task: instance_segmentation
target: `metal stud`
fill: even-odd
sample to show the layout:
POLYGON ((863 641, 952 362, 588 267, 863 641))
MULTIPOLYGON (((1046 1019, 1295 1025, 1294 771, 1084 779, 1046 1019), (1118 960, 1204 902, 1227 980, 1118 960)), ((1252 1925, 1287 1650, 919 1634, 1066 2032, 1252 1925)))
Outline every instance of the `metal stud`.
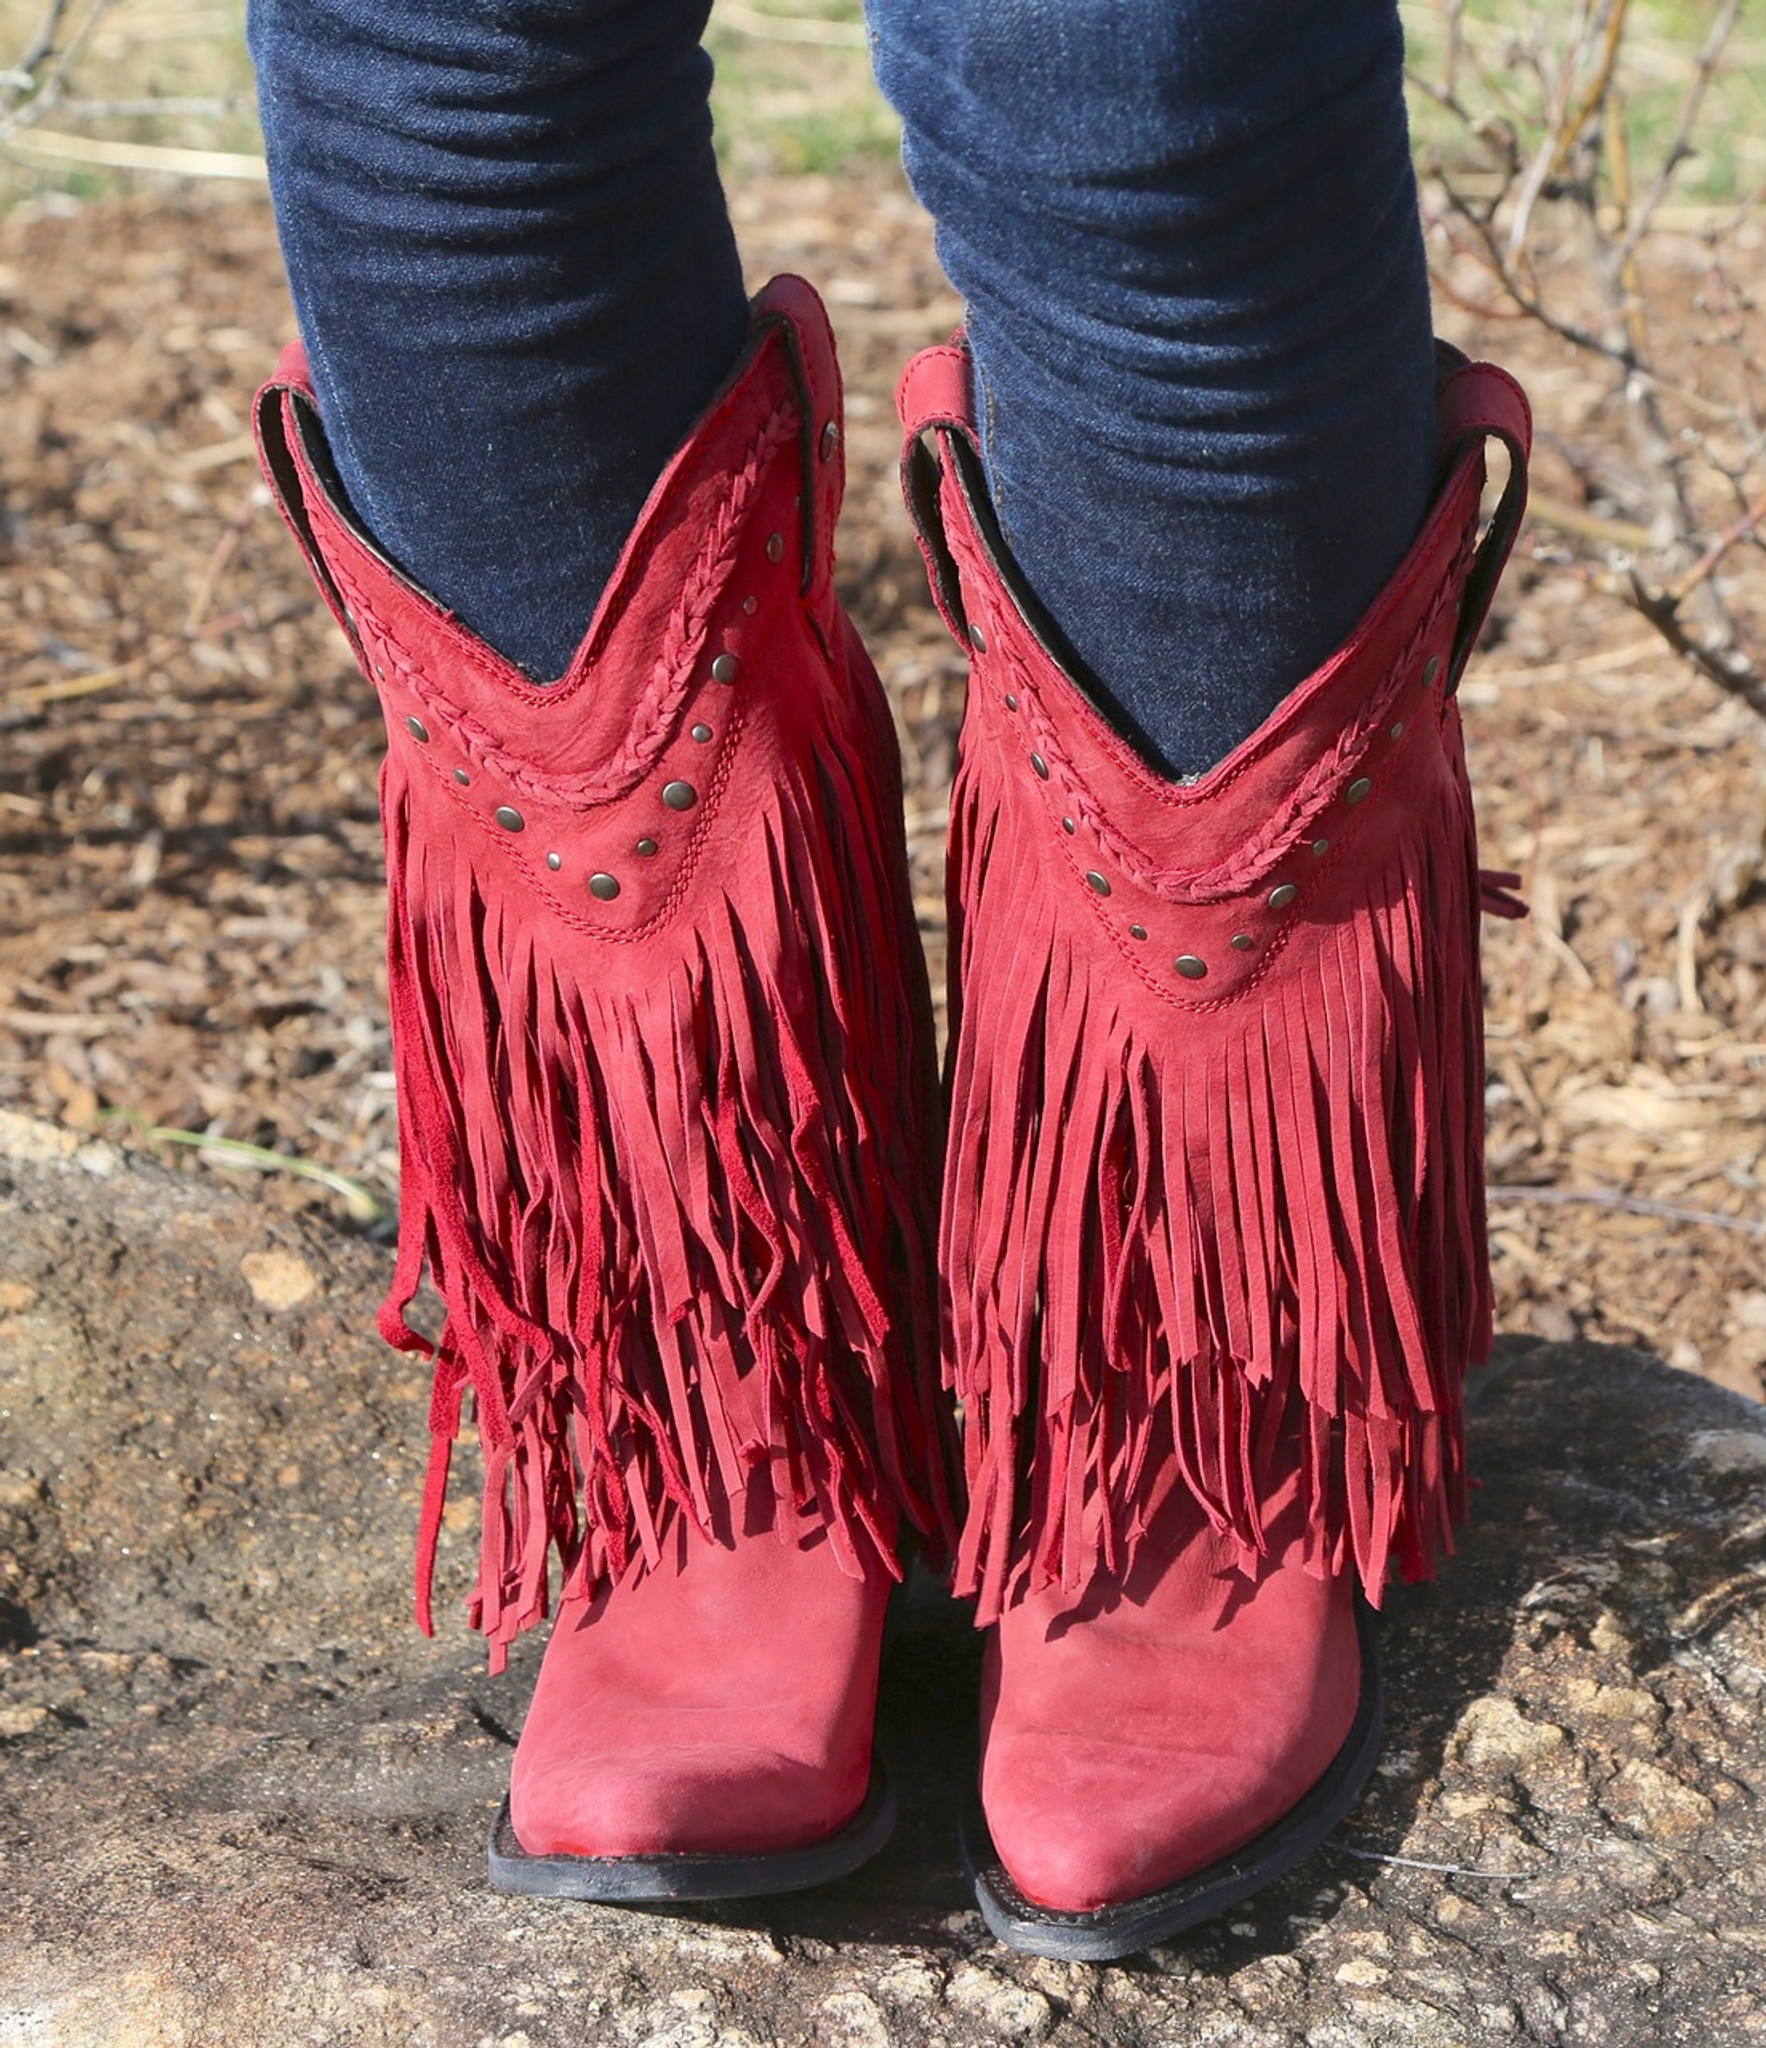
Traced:
POLYGON ((611 901, 619 895, 621 886, 617 878, 608 873, 600 872, 591 876, 588 886, 592 895, 603 901, 611 901))
POLYGON ((385 680, 386 672, 383 664, 376 662, 374 665, 374 672, 377 679, 381 680, 385 680))
POLYGON ((697 723, 691 729, 691 737, 697 742, 703 743, 708 742, 713 738, 713 732, 711 727, 702 723, 697 723))
POLYGON ((549 852, 546 856, 546 863, 548 868, 553 871, 559 871, 562 866, 562 856, 556 852, 549 852))
POLYGON ((639 839, 636 843, 635 851, 641 856, 646 858, 654 856, 658 850, 658 844, 654 839, 647 836, 639 839))
POLYGON ((1005 707, 1011 712, 1017 712, 1019 701, 1016 695, 1012 693, 1007 693, 1004 698, 1005 707))
POLYGON ((712 679, 719 684, 728 685, 734 684, 739 674, 741 663, 736 655, 729 653, 722 653, 713 659, 710 669, 712 679))
POLYGON ((1130 936, 1139 941, 1147 940, 1148 934, 1146 928, 1137 923, 1129 926, 1130 936))
POLYGON ((1405 730, 1404 721, 1398 720, 1393 723, 1389 730, 1389 737, 1395 741, 1401 738, 1405 730))
POLYGON ((1370 778, 1360 777, 1351 782, 1344 794, 1344 801, 1350 805, 1358 805, 1370 794, 1373 786, 1370 778))
POLYGON ((758 600, 751 595, 744 598, 742 602, 742 609, 745 615, 752 616, 758 611, 758 600))
POLYGON ((775 564, 782 562, 784 551, 784 541, 781 533, 775 532, 767 540, 765 550, 768 561, 775 564))
POLYGON ((512 833, 523 831, 525 821, 519 811, 509 806, 500 806, 495 813, 495 821, 504 829, 512 833))
POLYGON ((973 649, 979 653, 985 653, 987 649, 987 639, 982 626, 976 622, 971 622, 968 627, 968 638, 973 649))
POLYGON ((683 811, 690 809, 697 801, 696 792, 692 785, 682 780, 675 780, 666 784, 661 793, 663 803, 672 810, 683 811))
POLYGON ((1244 951, 1250 950, 1254 944, 1254 939, 1251 934, 1242 932, 1233 936, 1230 943, 1235 950, 1244 951))
POLYGON ((1328 853, 1331 843, 1328 838, 1321 837, 1312 842, 1311 851, 1314 857, 1321 858, 1328 853))
POLYGON ((1061 822, 1064 831, 1070 836, 1074 834, 1076 830, 1075 821, 1069 817, 1063 817, 1061 822))
POLYGON ((837 421, 830 420, 824 425, 820 439, 819 449, 821 460, 830 460, 841 442, 841 431, 837 421))
POLYGON ((1088 871, 1085 878, 1090 887, 1101 896, 1108 896, 1112 893, 1109 879, 1097 871, 1088 871))
POLYGON ((1441 662, 1439 656, 1431 656, 1425 664, 1421 679, 1424 688, 1432 687, 1438 678, 1441 668, 1441 662))
POLYGON ((1286 908, 1296 899, 1299 892, 1295 884, 1283 883, 1272 890, 1267 900, 1270 908, 1279 911, 1286 908))
POLYGON ((421 743, 428 743, 430 736, 429 732, 424 722, 414 716, 408 716, 405 721, 406 728, 412 737, 421 743))
POLYGON ((454 778, 460 786, 469 786, 470 778, 467 770, 463 768, 457 768, 454 772, 454 778))
POLYGON ((1030 765, 1039 778, 1047 780, 1050 772, 1046 760, 1038 753, 1033 752, 1030 756, 1030 765))
POLYGON ((1189 979, 1200 979, 1205 977, 1208 971, 1206 963, 1197 956, 1185 954, 1178 957, 1174 964, 1179 975, 1189 979))

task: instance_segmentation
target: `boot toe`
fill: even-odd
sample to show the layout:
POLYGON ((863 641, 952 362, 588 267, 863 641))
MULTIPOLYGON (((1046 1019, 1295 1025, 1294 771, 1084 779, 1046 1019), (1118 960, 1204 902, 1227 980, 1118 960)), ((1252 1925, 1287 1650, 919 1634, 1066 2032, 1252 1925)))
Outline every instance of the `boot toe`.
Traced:
POLYGON ((510 1817, 517 1839, 529 1856, 565 1855, 606 1858, 669 1854, 741 1855, 764 1854, 808 1846, 836 1832, 856 1812, 866 1789, 803 1760, 761 1748, 681 1745, 576 1758, 556 1758, 511 1776, 510 1817))
POLYGON ((1146 1896, 1199 1872, 1252 1840, 1302 1799, 1319 1772, 1281 1758, 1159 1750, 1137 1756, 1116 1745, 1089 1745, 1068 1735, 990 1748, 981 1793, 994 1849, 1021 1894, 1052 1912, 1085 1913, 1146 1896))

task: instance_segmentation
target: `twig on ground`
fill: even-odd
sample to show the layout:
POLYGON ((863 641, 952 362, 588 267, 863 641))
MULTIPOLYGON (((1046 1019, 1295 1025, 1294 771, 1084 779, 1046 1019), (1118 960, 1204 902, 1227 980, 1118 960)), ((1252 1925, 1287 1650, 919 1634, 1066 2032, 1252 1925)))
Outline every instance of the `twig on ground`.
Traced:
POLYGON ((100 1110, 99 1121, 127 1124, 144 1142, 170 1144, 194 1149, 201 1161, 223 1169, 282 1172, 322 1185, 342 1198, 353 1218, 366 1224, 380 1221, 386 1213, 383 1204, 367 1187, 334 1169, 306 1159, 242 1141, 201 1132, 157 1125, 136 1111, 118 1106, 100 1110))
POLYGON ((1337 1852, 1355 1859, 1406 1869, 1446 1876, 1496 1882, 1513 1882, 1542 1876, 1542 1871, 1488 1871, 1371 1851, 1341 1841, 1331 1845, 1337 1852))
POLYGON ((1581 1190, 1501 1184, 1488 1187, 1487 1196, 1492 1202, 1516 1202, 1552 1205, 1591 1204, 1650 1218, 1726 1229, 1766 1240, 1766 1220, 1731 1216, 1606 1190, 1581 1190))

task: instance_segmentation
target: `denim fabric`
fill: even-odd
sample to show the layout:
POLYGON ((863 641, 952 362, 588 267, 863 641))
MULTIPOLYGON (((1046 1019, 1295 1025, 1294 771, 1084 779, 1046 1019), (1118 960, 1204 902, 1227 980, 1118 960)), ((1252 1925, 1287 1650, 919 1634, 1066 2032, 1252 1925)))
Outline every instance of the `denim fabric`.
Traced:
POLYGON ((710 63, 699 45, 710 0, 251 0, 248 17, 282 249, 329 439, 354 508, 388 555, 502 652, 542 680, 567 667, 647 492, 741 350, 748 322, 745 292, 711 144, 710 63))
MULTIPOLYGON (((1012 548, 1081 678, 1157 766, 1194 774, 1224 755, 1344 636, 1419 525, 1432 468, 1432 348, 1391 0, 869 0, 878 76, 905 119, 907 168, 937 222, 942 260, 966 304, 984 400, 988 473, 1012 548)), ((252 0, 251 22, 280 232, 328 430, 356 509, 390 554, 494 644, 539 677, 563 671, 648 488, 741 347, 745 307, 710 143, 703 0, 252 0)))
POLYGON ((937 224, 940 259, 968 309, 991 491, 1014 556, 1092 692, 1157 766, 1192 775, 1219 760, 1337 645, 1387 578, 1422 522, 1433 471, 1433 360, 1426 275, 1401 89, 1402 41, 1392 0, 868 0, 878 79, 904 118, 907 171, 937 224))

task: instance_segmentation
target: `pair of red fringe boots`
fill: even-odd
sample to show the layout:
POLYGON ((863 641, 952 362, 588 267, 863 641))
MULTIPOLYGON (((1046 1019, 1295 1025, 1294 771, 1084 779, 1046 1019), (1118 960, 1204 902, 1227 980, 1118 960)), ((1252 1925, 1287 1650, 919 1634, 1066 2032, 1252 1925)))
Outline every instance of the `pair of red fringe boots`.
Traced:
POLYGON ((779 1891, 843 1874, 882 1845, 893 1801, 870 1755, 884 1609, 906 1539, 947 1555, 987 1628, 979 1805, 966 1847, 988 1924, 1015 1947, 1083 1960, 1131 1954, 1241 1899, 1319 1842, 1361 1789, 1377 1753, 1381 1692, 1368 1615, 1390 1573, 1426 1575, 1462 1509, 1461 1381, 1490 1327, 1481 1176, 1480 879, 1454 690, 1521 514, 1527 409, 1511 379, 1443 355, 1439 494, 1421 537, 1350 641, 1217 770, 1184 787, 1150 773, 1041 645, 988 509, 960 345, 921 355, 903 380, 904 478, 941 612, 973 660, 951 832, 952 1042, 943 1107, 905 858, 898 759, 885 699, 831 583, 843 474, 838 376, 826 316, 807 285, 784 278, 759 298, 746 359, 653 492, 570 674, 537 687, 408 583, 341 505, 298 351, 260 400, 262 455, 279 504, 385 706, 389 961, 403 1168, 399 1260, 382 1329, 402 1349, 429 1350, 403 1313, 426 1269, 445 1301, 419 1562, 421 1621, 452 1443, 470 1390, 485 1454, 484 1541, 473 1615, 494 1653, 547 1612, 554 1549, 563 1598, 490 1852, 499 1887, 596 1899, 692 1899, 779 1891), (1503 503, 1476 545, 1486 435, 1511 455, 1503 503))

